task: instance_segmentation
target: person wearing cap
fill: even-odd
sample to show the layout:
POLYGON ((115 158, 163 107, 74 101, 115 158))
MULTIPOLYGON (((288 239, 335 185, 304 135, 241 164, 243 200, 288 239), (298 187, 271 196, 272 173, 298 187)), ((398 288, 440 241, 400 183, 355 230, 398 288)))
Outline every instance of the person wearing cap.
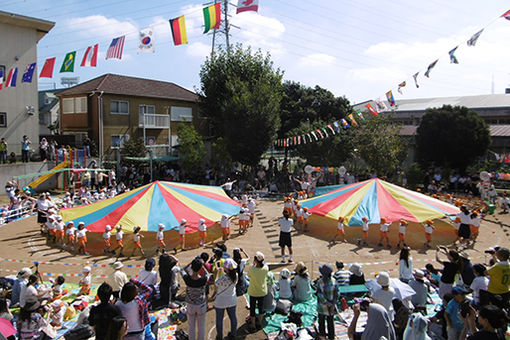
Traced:
POLYGON ((56 242, 56 223, 57 225, 56 215, 53 214, 47 217, 47 221, 45 222, 46 228, 48 232, 47 237, 48 241, 54 243, 56 242))
POLYGON ((79 282, 80 289, 77 295, 79 296, 82 295, 89 295, 91 290, 90 286, 91 286, 92 275, 91 274, 91 268, 90 266, 86 266, 82 268, 82 272, 83 276, 81 280, 79 282))
MULTIPOLYGON (((342 242, 346 242, 345 236, 345 232, 344 217, 340 216, 338 219, 337 227, 337 231, 332 241, 334 243, 336 243, 337 237, 340 236, 342 237, 342 242)), ((345 221, 346 223, 348 222, 346 221, 345 221)))
POLYGON ((432 220, 427 220, 423 226, 424 226, 426 242, 424 243, 425 247, 430 248, 431 246, 430 244, 432 240, 432 234, 435 228, 432 220))
POLYGON ((108 284, 112 287, 112 295, 116 298, 118 299, 120 295, 120 292, 125 283, 127 283, 129 280, 127 276, 122 270, 123 266, 125 266, 121 263, 123 262, 117 261, 112 266, 114 270, 108 277, 107 280, 108 284))
POLYGON ((205 223, 205 219, 201 218, 198 223, 198 227, 200 242, 200 246, 204 246, 206 242, 207 234, 207 227, 205 223))
POLYGON ((448 340, 459 340, 463 329, 464 329, 464 324, 460 317, 461 305, 466 301, 467 301, 466 297, 467 291, 460 287, 461 286, 457 286, 452 288, 451 294, 453 295, 453 298, 448 304, 445 311, 445 317, 448 327, 448 340))
POLYGON ((460 206, 460 213, 456 216, 460 217, 460 224, 458 232, 458 235, 460 239, 461 246, 465 248, 467 247, 467 243, 468 243, 471 237, 471 231, 470 227, 471 223, 471 215, 469 211, 465 205, 460 206))
MULTIPOLYGON (((296 206, 296 211, 297 225, 299 225, 299 229, 301 229, 302 230, 304 219, 303 215, 304 211, 301 205, 299 204, 297 205, 296 206)), ((296 229, 298 229, 297 226, 296 229)))
POLYGON ((416 292, 411 298, 411 303, 415 306, 415 310, 420 309, 418 310, 423 310, 423 308, 426 308, 428 290, 428 286, 425 280, 425 273, 421 270, 418 269, 413 271, 413 278, 407 284, 416 292))
POLYGON ((221 340, 223 339, 223 320, 225 311, 226 311, 230 320, 231 330, 228 335, 229 338, 235 338, 237 333, 237 325, 236 308, 237 304, 236 285, 238 279, 237 272, 237 263, 232 259, 229 258, 224 261, 223 266, 219 269, 224 273, 215 281, 216 295, 214 303, 214 307, 216 315, 216 339, 221 340))
POLYGON ((187 220, 183 218, 183 220, 182 218, 178 227, 179 236, 180 242, 178 246, 179 247, 174 248, 174 253, 177 253, 177 250, 180 248, 183 252, 186 248, 185 249, 185 245, 186 227, 189 227, 189 225, 187 225, 187 220))
POLYGON ((303 224, 304 222, 303 232, 308 232, 308 223, 309 219, 312 214, 312 213, 309 212, 307 207, 304 207, 303 210, 303 224))
POLYGON ((293 301, 300 302, 304 302, 308 301, 312 297, 312 293, 310 275, 307 268, 303 262, 298 262, 294 270, 296 274, 293 279, 292 283, 293 291, 293 301))
POLYGON ((105 230, 102 236, 104 244, 103 253, 106 254, 114 253, 111 249, 111 229, 112 229, 110 225, 106 225, 105 230))
POLYGON ((405 219, 401 219, 400 221, 399 228, 399 241, 397 245, 397 248, 403 248, 407 247, 406 243, 405 242, 405 236, 408 224, 408 223, 405 219))
POLYGON ((78 253, 82 253, 84 255, 89 255, 89 254, 86 247, 87 239, 86 234, 88 231, 85 227, 84 223, 80 222, 78 226, 78 229, 76 233, 76 237, 78 241, 78 253))
POLYGON ((337 269, 337 270, 333 275, 335 282, 338 286, 344 286, 349 285, 350 272, 349 271, 345 269, 344 264, 342 261, 336 261, 335 265, 337 269))
POLYGON ((383 241, 386 240, 386 244, 387 248, 391 249, 391 244, 390 244, 388 235, 389 229, 391 222, 387 222, 386 218, 382 217, 381 216, 380 223, 380 238, 378 244, 378 246, 382 247, 383 245, 383 241))
POLYGON ((395 297, 395 292, 394 288, 390 286, 390 277, 388 272, 382 270, 376 277, 376 282, 382 287, 376 290, 372 293, 372 297, 376 303, 381 304, 388 312, 392 319, 394 314, 393 308, 392 301, 395 297))
POLYGON ((293 263, 292 254, 293 256, 292 244, 291 231, 294 224, 293 220, 289 218, 290 216, 288 210, 283 210, 283 217, 280 218, 278 223, 279 223, 280 228, 279 245, 281 249, 282 263, 286 263, 285 247, 287 247, 289 252, 289 258, 288 263, 293 263))
POLYGON ((335 334, 334 317, 337 313, 336 306, 336 302, 338 299, 338 290, 332 279, 333 267, 329 264, 324 264, 319 267, 319 271, 322 277, 317 282, 317 306, 319 330, 319 335, 326 336, 325 326, 327 319, 327 335, 328 339, 335 339, 335 334))
POLYGON ((36 203, 38 215, 37 216, 37 222, 41 225, 41 229, 47 220, 47 215, 48 209, 52 207, 54 205, 47 198, 46 194, 42 193, 36 203))
POLYGON ((133 257, 137 249, 140 250, 142 257, 145 257, 145 253, 144 252, 141 243, 141 238, 145 238, 144 237, 140 232, 141 232, 141 227, 137 226, 135 226, 133 232, 133 249, 131 254, 130 257, 133 257))
POLYGON ((487 274, 490 276, 487 290, 490 294, 490 298, 493 304, 501 308, 508 308, 510 299, 510 266, 509 262, 510 252, 508 248, 500 247, 495 254, 497 261, 494 265, 487 270, 487 274))
POLYGON ((112 250, 112 254, 115 254, 116 250, 119 249, 119 252, 118 257, 122 257, 124 256, 123 251, 124 247, 123 242, 123 237, 124 233, 121 225, 118 225, 114 228, 116 229, 116 233, 115 235, 116 239, 117 247, 112 250))
POLYGON ((156 265, 156 261, 152 258, 147 258, 145 262, 144 267, 139 273, 138 276, 138 280, 143 283, 147 285, 152 287, 156 286, 158 277, 157 272, 153 270, 156 265))
POLYGON ((450 250, 448 251, 444 248, 437 247, 436 254, 436 262, 440 263, 443 266, 441 278, 439 284, 439 295, 442 299, 445 294, 450 293, 454 283, 456 274, 460 271, 460 255, 454 250, 450 250), (448 261, 441 260, 438 255, 442 253, 447 256, 448 261))
POLYGON ((225 241, 229 239, 230 231, 230 219, 234 217, 234 215, 233 214, 230 218, 227 214, 223 214, 220 222, 222 230, 222 237, 223 241, 225 241))
POLYGON ((55 226, 55 232, 56 242, 55 240, 56 245, 60 247, 64 247, 65 245, 64 236, 65 230, 65 223, 64 223, 61 215, 57 215, 56 220, 57 220, 55 226))
POLYGON ((365 284, 365 279, 364 274, 362 270, 362 266, 358 263, 354 263, 349 267, 349 272, 350 270, 351 274, 349 278, 349 284, 352 285, 360 285, 365 284))
POLYGON ((156 256, 160 252, 163 254, 166 250, 166 244, 164 240, 164 233, 165 225, 161 223, 159 223, 158 226, 158 230, 156 234, 157 245, 156 254, 156 256))
MULTIPOLYGON (((71 251, 75 251, 74 250, 75 245, 76 229, 73 221, 69 221, 67 225, 67 228, 65 232, 66 234, 67 239, 67 243, 69 246, 71 251)), ((64 247, 66 246, 64 243, 64 247)))
POLYGON ((279 293, 279 298, 281 299, 285 299, 290 300, 292 297, 292 291, 291 286, 292 282, 290 278, 291 273, 290 272, 287 268, 283 268, 280 273, 280 276, 278 281, 279 293))
POLYGON ((236 262, 237 266, 237 270, 238 278, 236 286, 236 292, 237 296, 244 295, 247 291, 249 283, 246 274, 243 272, 250 258, 248 254, 241 248, 234 248, 232 258, 236 262), (242 257, 244 254, 245 258, 242 257))
POLYGON ((30 268, 26 267, 20 270, 17 274, 16 279, 12 288, 11 295, 11 304, 12 306, 16 306, 20 301, 20 296, 21 292, 28 282, 28 278, 32 275, 32 271, 30 268))
POLYGON ((262 311, 264 298, 267 294, 267 274, 269 271, 268 265, 264 264, 265 255, 261 252, 257 252, 254 257, 254 263, 248 272, 248 276, 250 279, 250 283, 247 291, 250 297, 249 306, 250 304, 250 312, 251 324, 250 331, 254 331, 261 326, 263 315, 262 311), (259 312, 258 318, 256 312, 257 308, 259 312))
POLYGON ((368 245, 368 240, 369 226, 369 221, 367 217, 363 217, 362 220, 362 229, 363 241, 363 245, 366 246, 368 245))

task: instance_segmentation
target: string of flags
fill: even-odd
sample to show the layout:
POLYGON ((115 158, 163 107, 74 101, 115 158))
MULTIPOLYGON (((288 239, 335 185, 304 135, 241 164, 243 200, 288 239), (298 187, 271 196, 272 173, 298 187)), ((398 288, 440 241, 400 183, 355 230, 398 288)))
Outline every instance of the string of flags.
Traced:
MULTIPOLYGON (((219 29, 221 22, 221 3, 217 3, 203 8, 204 24, 204 34, 213 29, 219 29)), ((185 20, 185 15, 169 20, 170 30, 173 40, 175 46, 187 44, 188 43, 185 20)), ((139 31, 137 54, 144 53, 154 53, 154 32, 151 26, 139 31)), ((108 47, 105 59, 122 59, 126 34, 113 39, 108 47)), ((98 59, 99 44, 87 47, 80 63, 80 67, 97 67, 98 59)), ((77 51, 67 52, 62 62, 59 73, 74 72, 77 55, 77 51)), ((18 67, 12 67, 6 78, 0 69, 0 91, 4 86, 4 78, 5 80, 5 87, 14 87, 17 85, 18 71, 18 67)), ((56 62, 56 57, 46 58, 38 78, 53 78, 54 70, 56 62)), ((258 12, 258 0, 238 0, 237 10, 237 14, 244 12, 251 11, 258 12)), ((36 69, 36 63, 32 63, 27 65, 22 75, 21 82, 31 83, 36 69)))
MULTIPOLYGON (((351 125, 345 118, 330 124, 325 127, 296 136, 278 139, 274 143, 276 147, 289 147, 314 142, 329 137, 328 130, 334 135, 341 132, 340 125, 345 129, 351 126, 357 126, 356 121, 352 119, 353 114, 350 114, 346 117, 351 121, 351 125), (332 126, 336 127, 333 130, 332 126)), ((389 111, 388 107, 384 101, 379 98, 369 102, 364 106, 370 114, 377 116, 382 112, 389 111), (373 106, 371 102, 375 103, 373 106)), ((471 36, 466 42, 467 47, 474 47, 485 29, 489 24, 471 36)), ((391 89, 384 94, 391 109, 396 107, 397 103, 391 89)), ((459 64, 459 61, 455 54, 460 45, 457 45, 447 53, 451 64, 459 64)), ((430 79, 431 72, 440 60, 438 58, 428 65, 423 75, 430 79)), ((407 85, 407 81, 405 80, 397 85, 398 92, 403 96, 403 90, 407 85)), ((420 74, 420 70, 412 75, 415 86, 419 88, 418 78, 420 74)), ((501 162, 510 163, 510 154, 500 156, 501 162)), ((497 18, 504 18, 510 21, 510 9, 497 18)), ((363 119, 362 112, 358 110, 356 113, 363 119)))

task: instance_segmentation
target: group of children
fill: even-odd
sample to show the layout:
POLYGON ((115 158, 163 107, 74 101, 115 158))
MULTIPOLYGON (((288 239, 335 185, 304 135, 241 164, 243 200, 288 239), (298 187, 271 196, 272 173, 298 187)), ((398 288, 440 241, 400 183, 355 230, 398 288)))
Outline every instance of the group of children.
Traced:
POLYGON ((308 232, 308 225, 309 219, 312 214, 309 212, 307 207, 302 207, 299 203, 300 199, 306 199, 307 195, 306 191, 301 191, 297 193, 298 200, 297 198, 296 200, 292 194, 288 196, 284 196, 284 202, 283 204, 285 212, 286 210, 289 214, 289 216, 294 218, 296 222, 295 226, 297 230, 300 230, 304 232, 308 232))
POLYGON ((46 222, 42 225, 41 232, 47 236, 48 241, 54 243, 55 245, 64 249, 67 248, 72 251, 76 249, 79 254, 88 255, 86 244, 87 242, 87 230, 84 222, 80 222, 76 228, 73 221, 69 221, 66 225, 62 220, 62 216, 57 214, 55 209, 49 208, 47 212, 46 222))

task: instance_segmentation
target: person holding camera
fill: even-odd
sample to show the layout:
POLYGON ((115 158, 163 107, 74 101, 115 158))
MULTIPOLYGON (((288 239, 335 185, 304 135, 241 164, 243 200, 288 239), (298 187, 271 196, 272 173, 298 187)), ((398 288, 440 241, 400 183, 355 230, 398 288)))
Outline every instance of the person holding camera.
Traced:
POLYGON ((348 335, 349 339, 358 340, 365 340, 380 339, 382 336, 388 340, 396 340, 396 334, 390 316, 384 307, 377 303, 371 302, 367 298, 361 300, 357 299, 357 301, 352 307, 354 316, 348 329, 348 335), (368 317, 367 319, 366 326, 363 332, 356 332, 356 327, 361 311, 367 312, 368 317))
POLYGON ((446 293, 451 293, 452 289, 455 279, 456 274, 459 272, 460 266, 460 257, 458 253, 453 250, 447 251, 447 248, 443 246, 438 246, 436 252, 436 261, 443 265, 442 274, 439 284, 439 295, 442 299, 446 293), (439 255, 441 253, 447 256, 448 261, 440 260, 439 255))
POLYGON ((490 295, 491 304, 492 303, 501 308, 509 308, 510 292, 510 266, 509 262, 510 252, 508 248, 499 247, 493 256, 493 257, 496 262, 493 266, 488 269, 486 273, 490 276, 487 290, 490 295))
POLYGON ((461 315, 464 319, 469 312, 471 308, 469 302, 466 297, 467 292, 461 286, 455 286, 452 290, 453 299, 449 302, 446 308, 445 313, 445 317, 447 324, 447 328, 448 340, 459 340, 464 329, 464 323, 461 319, 461 315))
POLYGON ((472 335, 467 336, 467 340, 484 340, 488 339, 497 340, 505 340, 505 333, 509 321, 505 312, 498 307, 493 305, 482 306, 477 315, 476 311, 472 306, 464 319, 467 331, 472 335))

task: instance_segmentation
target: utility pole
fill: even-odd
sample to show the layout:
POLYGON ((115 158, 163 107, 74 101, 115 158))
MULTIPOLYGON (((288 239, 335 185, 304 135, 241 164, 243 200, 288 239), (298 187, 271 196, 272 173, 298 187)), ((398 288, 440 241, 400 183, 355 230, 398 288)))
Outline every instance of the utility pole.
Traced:
POLYGON ((214 0, 213 4, 221 3, 222 20, 218 29, 214 29, 212 33, 213 37, 212 38, 212 44, 211 55, 220 47, 227 51, 231 50, 230 49, 230 44, 229 40, 231 27, 240 28, 234 25, 229 22, 229 18, 228 9, 229 4, 228 0, 214 0))

